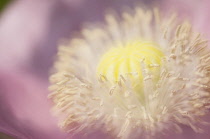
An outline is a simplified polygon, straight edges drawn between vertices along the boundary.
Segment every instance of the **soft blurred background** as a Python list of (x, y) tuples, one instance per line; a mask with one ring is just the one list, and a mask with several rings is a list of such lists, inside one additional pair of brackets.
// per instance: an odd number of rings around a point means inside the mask
[[(209, 4), (208, 0), (184, 0), (186, 1), (178, 0), (0, 0), (0, 132), (2, 132), (0, 136), (1, 139), (13, 138), (28, 139), (42, 139), (46, 138), (55, 139), (59, 139), (66, 138), (66, 134), (61, 132), (58, 128), (56, 119), (50, 114), (50, 103), (47, 99), (48, 92), (47, 88), (49, 83), (48, 82), (49, 72), (55, 59), (58, 44), (60, 40), (71, 38), (77, 32), (79, 32), (85, 23), (103, 22), (104, 15), (108, 9), (113, 9), (119, 12), (124, 7), (128, 6), (133, 7), (139, 5), (145, 8), (148, 8), (156, 6), (165, 12), (169, 11), (172, 9), (177, 12), (180, 18), (186, 17), (191, 21), (196, 29), (202, 32), (206, 38), (210, 36), (208, 21), (210, 20), (209, 11)], [(182, 136), (174, 136), (174, 138), (201, 138), (205, 139), (210, 138), (209, 134), (200, 135), (196, 134), (186, 127)]]

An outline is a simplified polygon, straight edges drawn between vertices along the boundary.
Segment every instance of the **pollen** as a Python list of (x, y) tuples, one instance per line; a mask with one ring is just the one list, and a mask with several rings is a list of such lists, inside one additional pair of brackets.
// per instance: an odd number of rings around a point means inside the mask
[(98, 65), (97, 70), (97, 74), (99, 78), (102, 76), (109, 80), (109, 81), (114, 83), (118, 83), (120, 82), (122, 77), (125, 78), (130, 78), (130, 79), (134, 88), (138, 87), (142, 88), (144, 76), (143, 74), (144, 70), (148, 70), (154, 78), (154, 81), (158, 81), (160, 73), (161, 59), (162, 59), (164, 55), (163, 53), (158, 46), (159, 45), (154, 43), (143, 41), (136, 41), (138, 42), (133, 42), (125, 44), (125, 46), (121, 46), (113, 47), (104, 54), (101, 59)]

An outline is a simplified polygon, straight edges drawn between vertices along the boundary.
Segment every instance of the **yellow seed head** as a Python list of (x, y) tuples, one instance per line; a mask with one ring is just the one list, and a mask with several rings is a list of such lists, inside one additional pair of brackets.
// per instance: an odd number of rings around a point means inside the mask
[(139, 89), (142, 88), (143, 82), (142, 84), (144, 77), (145, 79), (144, 70), (145, 70), (150, 73), (153, 77), (154, 81), (157, 81), (159, 77), (160, 70), (159, 68), (161, 64), (161, 59), (164, 55), (162, 51), (158, 48), (158, 44), (153, 43), (151, 42), (141, 41), (138, 41), (134, 42), (128, 43), (124, 46), (113, 47), (104, 54), (101, 59), (98, 65), (97, 69), (97, 73), (98, 77), (102, 76), (106, 78), (108, 80), (113, 83), (118, 83), (121, 79), (122, 75), (124, 77), (128, 77), (131, 81), (133, 87), (140, 91)]

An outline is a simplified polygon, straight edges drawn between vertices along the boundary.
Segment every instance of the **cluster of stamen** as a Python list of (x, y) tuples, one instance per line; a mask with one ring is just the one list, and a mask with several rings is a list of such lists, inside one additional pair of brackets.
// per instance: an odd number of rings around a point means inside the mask
[[(183, 124), (189, 126), (196, 132), (202, 132), (198, 125), (205, 124), (201, 117), (206, 114), (210, 106), (209, 99), (210, 101), (210, 54), (207, 48), (207, 41), (203, 40), (199, 34), (192, 31), (191, 26), (187, 23), (183, 23), (174, 30), (177, 23), (174, 20), (174, 16), (166, 20), (161, 19), (156, 9), (154, 15), (149, 11), (145, 12), (137, 8), (134, 16), (127, 14), (123, 14), (124, 19), (119, 24), (115, 18), (109, 16), (107, 20), (109, 26), (103, 30), (99, 28), (89, 31), (89, 36), (87, 30), (82, 31), (85, 39), (74, 39), (69, 46), (60, 46), (58, 61), (54, 64), (57, 72), (51, 76), (51, 81), (52, 85), (50, 89), (53, 93), (49, 95), (55, 104), (54, 110), (60, 115), (61, 122), (60, 126), (67, 131), (73, 133), (84, 132), (90, 134), (100, 130), (106, 135), (110, 135), (114, 138), (140, 138), (150, 138), (158, 133), (162, 133), (173, 128), (180, 133), (182, 130), (179, 124)], [(127, 42), (125, 46), (114, 46), (115, 43), (122, 39)], [(136, 42), (137, 38), (146, 40), (150, 40), (150, 47), (143, 42)], [(130, 32), (134, 26), (137, 29)], [(123, 32), (121, 37), (118, 32)], [(156, 22), (155, 26), (150, 24)], [(114, 39), (119, 39), (116, 41), (111, 41)], [(100, 49), (101, 45), (105, 47)], [(110, 35), (112, 39), (109, 39)], [(157, 45), (151, 42), (157, 43)], [(132, 55), (137, 54), (137, 56)]]

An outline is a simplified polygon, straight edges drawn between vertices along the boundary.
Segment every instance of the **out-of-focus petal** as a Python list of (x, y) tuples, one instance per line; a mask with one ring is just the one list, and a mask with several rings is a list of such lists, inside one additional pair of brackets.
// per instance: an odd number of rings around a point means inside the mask
[(50, 104), (47, 98), (47, 84), (42, 81), (31, 76), (20, 72), (15, 71), (11, 72), (1, 70), (0, 73), (0, 124), (0, 131), (22, 139), (44, 139), (48, 138), (53, 139), (61, 139), (65, 137), (65, 133), (61, 132), (57, 125), (57, 120), (51, 115), (50, 111)]
[(36, 47), (38, 43), (39, 44), (42, 39), (46, 34), (46, 30), (48, 29), (50, 15), (53, 5), (54, 1), (49, 2), (51, 1), (46, 0), (42, 1), (38, 0), (39, 1), (14, 1), (6, 10), (1, 16), (0, 21), (0, 66), (2, 67), (13, 68), (17, 66), (23, 65), (23, 64), (28, 62), (27, 59), (31, 55), (32, 55), (34, 47)]
[(162, 0), (162, 9), (165, 11), (173, 11), (177, 12), (179, 17), (181, 17), (189, 19), (190, 21), (194, 26), (194, 28), (195, 28), (207, 37), (210, 38), (210, 31), (209, 33), (210, 25), (209, 26), (210, 18), (210, 14), (209, 16), (210, 8), (210, 1), (208, 0), (201, 0), (203, 1), (195, 0), (174, 0)]

